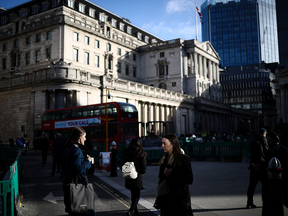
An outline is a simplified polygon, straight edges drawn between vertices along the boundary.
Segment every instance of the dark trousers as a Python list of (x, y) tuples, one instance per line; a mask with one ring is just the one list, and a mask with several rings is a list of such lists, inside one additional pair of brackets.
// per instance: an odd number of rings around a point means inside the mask
[(46, 164), (47, 160), (48, 151), (42, 151), (44, 150), (41, 151), (42, 157), (42, 164)]
[(140, 189), (136, 188), (138, 189), (130, 189), (131, 193), (131, 202), (132, 200), (131, 206), (129, 210), (134, 211), (138, 212), (136, 211), (138, 211), (137, 209), (137, 205), (140, 199)]
[(53, 176), (55, 174), (56, 168), (57, 166), (57, 171), (61, 172), (60, 171), (61, 163), (61, 158), (55, 157), (53, 157), (52, 172)]
[(266, 176), (266, 172), (264, 171), (257, 171), (255, 168), (251, 167), (250, 170), (250, 179), (248, 188), (247, 193), (247, 202), (248, 204), (252, 204), (253, 202), (253, 197), (255, 192), (255, 188), (256, 188), (258, 182), (260, 181), (262, 185), (262, 200), (263, 198), (263, 187), (267, 178)]

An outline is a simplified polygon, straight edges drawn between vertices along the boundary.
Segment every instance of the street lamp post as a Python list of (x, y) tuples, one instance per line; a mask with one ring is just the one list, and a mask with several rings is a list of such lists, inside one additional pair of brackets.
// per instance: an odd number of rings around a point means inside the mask
[(110, 95), (111, 96), (109, 91), (108, 90), (107, 86), (106, 88), (106, 111), (105, 109), (106, 114), (105, 118), (101, 119), (104, 121), (105, 121), (106, 127), (106, 149), (105, 147), (106, 151), (107, 153), (108, 151), (108, 122), (115, 119), (111, 118), (108, 118), (107, 107), (107, 98), (110, 99)]

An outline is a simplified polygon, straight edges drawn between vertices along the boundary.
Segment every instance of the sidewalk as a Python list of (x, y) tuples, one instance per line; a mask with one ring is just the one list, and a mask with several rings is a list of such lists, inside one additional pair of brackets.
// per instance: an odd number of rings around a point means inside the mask
[[(246, 209), (247, 198), (246, 194), (249, 182), (249, 169), (247, 171), (248, 163), (220, 162), (213, 162), (191, 161), (194, 177), (194, 183), (190, 187), (191, 200), (193, 211), (195, 216), (205, 215), (214, 216), (218, 215), (221, 216), (260, 216), (262, 213), (261, 188), (261, 183), (258, 184), (254, 196), (254, 204), (258, 207), (254, 209)], [(144, 190), (141, 191), (141, 198), (138, 203), (157, 215), (161, 215), (159, 213), (153, 206), (157, 192), (157, 181), (159, 169), (159, 166), (148, 166), (147, 171), (143, 178), (144, 186)], [(125, 181), (122, 177), (122, 173), (118, 169), (118, 177), (110, 177), (110, 172), (104, 173), (98, 173), (97, 171), (93, 174), (95, 175), (125, 195), (130, 197), (130, 191), (125, 188)], [(288, 216), (288, 211), (284, 206), (284, 214)]]

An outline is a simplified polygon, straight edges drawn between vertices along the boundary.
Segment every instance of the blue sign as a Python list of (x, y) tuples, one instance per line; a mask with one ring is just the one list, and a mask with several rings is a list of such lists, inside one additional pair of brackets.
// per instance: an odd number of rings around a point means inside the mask
[(99, 123), (100, 125), (101, 121), (101, 118), (91, 118), (87, 119), (81, 119), (75, 120), (61, 121), (55, 122), (55, 129), (62, 128), (70, 128), (75, 127), (79, 126), (77, 127), (82, 127), (89, 126), (90, 123)]

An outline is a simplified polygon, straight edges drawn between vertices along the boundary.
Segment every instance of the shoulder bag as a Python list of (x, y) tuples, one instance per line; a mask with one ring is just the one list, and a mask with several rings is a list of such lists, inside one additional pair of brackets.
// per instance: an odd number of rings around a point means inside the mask
[(90, 211), (94, 211), (95, 205), (95, 194), (94, 189), (92, 183), (83, 183), (85, 184), (78, 183), (78, 175), (76, 178), (75, 184), (74, 182), (67, 184), (67, 189), (69, 193), (69, 198), (68, 202), (66, 206), (66, 212), (69, 213), (75, 213), (75, 214), (88, 212)]

